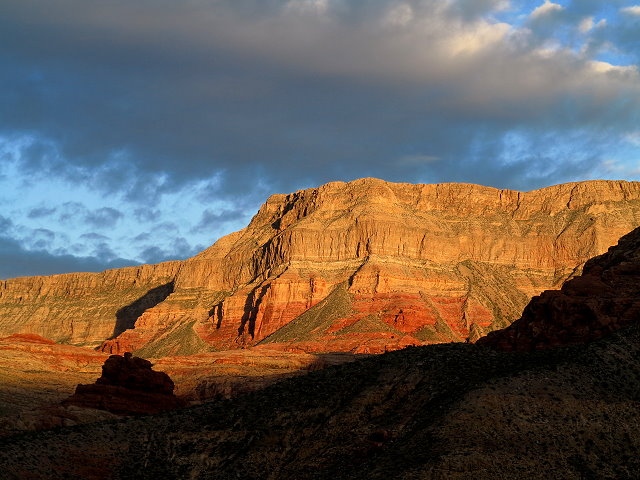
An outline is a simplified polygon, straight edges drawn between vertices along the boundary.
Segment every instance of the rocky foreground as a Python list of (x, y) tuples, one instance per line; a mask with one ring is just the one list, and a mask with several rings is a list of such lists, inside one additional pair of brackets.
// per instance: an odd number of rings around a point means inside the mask
[[(76, 389), (78, 384), (93, 384), (101, 375), (103, 365), (110, 355), (84, 348), (58, 344), (50, 340), (34, 335), (21, 334), (0, 338), (0, 437), (26, 431), (81, 424), (116, 417), (108, 412), (87, 407), (96, 405), (62, 404)], [(212, 399), (229, 398), (242, 393), (258, 390), (283, 379), (354, 360), (358, 356), (346, 353), (313, 354), (285, 352), (262, 349), (244, 349), (183, 356), (166, 357), (154, 360), (154, 369), (167, 373), (175, 384), (174, 392), (183, 402), (198, 403)]]
[(0, 466), (6, 479), (36, 478), (147, 478), (354, 479), (527, 478), (596, 478), (635, 479), (640, 465), (640, 330), (635, 326), (588, 345), (534, 353), (502, 353), (472, 344), (450, 344), (411, 348), (308, 374), (232, 400), (211, 403), (154, 416), (87, 425), (0, 439)]
[(272, 350), (327, 352), (379, 353), (412, 345), (475, 340), (490, 331), (503, 328), (519, 317), (528, 299), (576, 274), (587, 259), (602, 253), (622, 235), (640, 225), (640, 182), (596, 181), (559, 185), (525, 193), (464, 184), (410, 185), (363, 179), (347, 183), (336, 182), (286, 195), (271, 195), (246, 228), (223, 238), (203, 252), (183, 262), (172, 262), (93, 273), (21, 278), (0, 281), (0, 335), (34, 333), (64, 344), (99, 348), (108, 354), (128, 351), (145, 358), (180, 356), (252, 346)]
[[(637, 316), (593, 340), (586, 334), (578, 345), (575, 335), (555, 335), (553, 348), (509, 353), (482, 345), (458, 343), (409, 348), (318, 371), (228, 400), (182, 409), (160, 415), (88, 425), (0, 439), (0, 467), (7, 478), (188, 478), (323, 479), (560, 478), (573, 479), (594, 478), (633, 479), (640, 467), (640, 326)], [(640, 255), (640, 228), (623, 238), (619, 246), (589, 264), (601, 267), (600, 273), (613, 272), (606, 280), (620, 292), (630, 292), (637, 272), (617, 266), (633, 264)], [(587, 325), (589, 333), (600, 329), (601, 317), (585, 314), (578, 322), (576, 302), (561, 302), (548, 324), (541, 320), (536, 324), (544, 331), (554, 331), (554, 325)], [(588, 295), (573, 295), (585, 305), (600, 304), (597, 290)], [(519, 338), (528, 332), (537, 336), (538, 329), (513, 327), (521, 334), (506, 338)], [(569, 305), (567, 322), (562, 323), (562, 305)], [(576, 294), (570, 289), (562, 294)]]

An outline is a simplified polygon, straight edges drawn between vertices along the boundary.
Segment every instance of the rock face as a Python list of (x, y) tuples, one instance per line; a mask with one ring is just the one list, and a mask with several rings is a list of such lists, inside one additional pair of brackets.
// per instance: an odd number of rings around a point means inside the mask
[(347, 183), (336, 182), (286, 195), (272, 195), (245, 229), (224, 237), (208, 249), (186, 261), (108, 271), (100, 274), (78, 274), (14, 279), (0, 282), (0, 333), (33, 332), (66, 344), (98, 346), (106, 353), (132, 351), (146, 358), (188, 354), (249, 346), (273, 349), (375, 353), (415, 344), (475, 340), (490, 331), (505, 327), (518, 317), (529, 299), (545, 289), (557, 288), (568, 278), (576, 274), (587, 259), (602, 253), (623, 234), (640, 225), (640, 183), (617, 181), (595, 181), (560, 185), (526, 193), (464, 184), (411, 185), (390, 183), (374, 179), (363, 179)]
[(127, 351), (124, 356), (112, 355), (105, 362), (102, 368), (102, 376), (92, 385), (78, 385), (74, 394), (62, 403), (66, 406), (76, 406), (104, 410), (117, 414), (131, 415), (140, 414), (151, 414), (173, 409), (186, 404), (173, 394), (174, 384), (166, 373), (153, 371), (151, 363), (145, 359), (134, 357)]
[[(181, 262), (168, 262), (158, 265), (147, 265), (111, 270), (100, 273), (76, 273), (39, 277), (21, 277), (0, 282), (0, 334), (35, 333), (58, 342), (81, 346), (98, 346), (106, 339), (114, 337), (133, 325), (132, 305), (142, 309), (138, 316), (147, 308), (163, 300), (169, 292)], [(166, 286), (162, 291), (158, 294), (160, 286)]]
[(610, 248), (607, 253), (596, 257), (585, 263), (582, 275), (567, 281), (559, 291), (545, 291), (539, 296), (534, 297), (524, 310), (521, 318), (505, 329), (489, 333), (487, 337), (481, 338), (478, 343), (488, 345), (503, 351), (526, 351), (586, 342), (603, 337), (623, 327), (629, 326), (640, 318), (640, 227), (621, 238), (617, 245)]

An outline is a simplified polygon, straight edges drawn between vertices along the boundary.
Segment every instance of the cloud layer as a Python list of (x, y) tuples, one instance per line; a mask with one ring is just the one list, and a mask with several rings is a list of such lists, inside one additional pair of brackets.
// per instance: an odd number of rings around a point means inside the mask
[[(62, 255), (87, 255), (98, 260), (100, 251), (141, 262), (188, 256), (232, 229), (240, 228), (269, 193), (285, 192), (330, 181), (374, 176), (393, 181), (426, 182), (466, 181), (507, 188), (530, 189), (565, 181), (599, 177), (637, 178), (640, 147), (636, 140), (640, 123), (640, 24), (639, 5), (621, 1), (573, 1), (510, 2), (503, 0), (434, 0), (351, 2), (344, 0), (223, 0), (102, 2), (98, 0), (61, 0), (53, 5), (43, 0), (5, 0), (0, 8), (0, 112), (0, 134), (5, 194), (0, 193), (0, 213), (27, 232), (43, 229), (66, 234), (77, 251), (54, 240), (41, 239)], [(16, 232), (4, 238), (32, 250)], [(65, 193), (46, 196), (37, 189)], [(21, 271), (18, 267), (0, 277)], [(75, 204), (77, 212), (65, 214)]]

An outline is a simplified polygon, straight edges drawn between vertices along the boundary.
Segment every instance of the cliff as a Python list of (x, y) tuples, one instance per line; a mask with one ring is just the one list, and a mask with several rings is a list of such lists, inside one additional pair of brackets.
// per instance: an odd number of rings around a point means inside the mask
[(559, 291), (544, 291), (540, 296), (534, 297), (524, 310), (521, 318), (505, 329), (493, 332), (477, 342), (504, 351), (524, 351), (537, 350), (566, 345), (584, 343), (604, 337), (620, 329), (638, 322), (640, 311), (640, 227), (621, 238), (618, 244), (605, 253), (586, 262), (581, 275), (566, 282)]
[(511, 323), (533, 295), (558, 286), (577, 273), (588, 258), (602, 253), (622, 235), (640, 225), (640, 183), (619, 181), (595, 181), (560, 185), (525, 193), (464, 184), (415, 185), (390, 183), (374, 179), (362, 179), (347, 183), (336, 182), (286, 195), (271, 195), (246, 228), (221, 239), (210, 248), (186, 261), (108, 271), (98, 274), (76, 274), (14, 279), (0, 282), (0, 334), (30, 332), (70, 344), (97, 346), (109, 354), (130, 351), (145, 357), (185, 354), (255, 345), (259, 348), (315, 351), (379, 352), (412, 344), (473, 340)]

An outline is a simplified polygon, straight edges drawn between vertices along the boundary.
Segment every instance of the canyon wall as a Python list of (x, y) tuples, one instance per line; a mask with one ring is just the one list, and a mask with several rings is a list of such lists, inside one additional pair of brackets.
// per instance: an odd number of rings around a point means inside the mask
[(411, 344), (472, 340), (515, 321), (531, 297), (546, 289), (558, 288), (565, 280), (579, 273), (584, 262), (616, 243), (619, 237), (640, 225), (640, 182), (594, 181), (559, 185), (526, 193), (465, 184), (414, 185), (390, 183), (374, 179), (362, 179), (347, 183), (336, 182), (286, 195), (271, 195), (245, 229), (222, 238), (211, 247), (187, 261), (114, 270), (96, 274), (77, 274), (13, 279), (0, 282), (0, 334), (34, 333), (70, 344), (97, 346), (108, 354), (134, 350), (138, 356), (157, 357), (248, 346), (288, 350), (378, 352)]
[(584, 266), (582, 274), (567, 281), (560, 290), (549, 290), (533, 298), (525, 308), (520, 318), (504, 329), (492, 332), (477, 342), (504, 351), (524, 351), (539, 350), (568, 345), (586, 343), (606, 336), (622, 328), (630, 326), (638, 322), (640, 311), (640, 227), (620, 238), (617, 245), (610, 248), (607, 253), (588, 260)]

